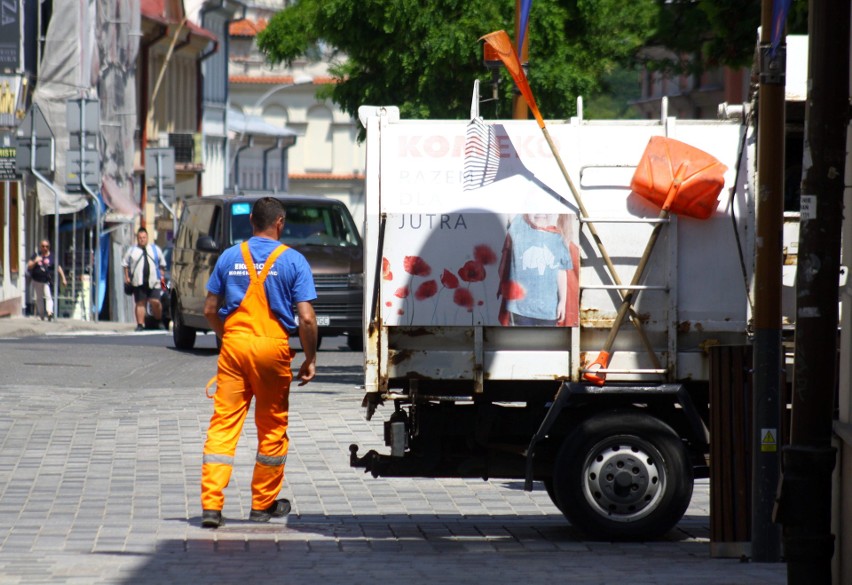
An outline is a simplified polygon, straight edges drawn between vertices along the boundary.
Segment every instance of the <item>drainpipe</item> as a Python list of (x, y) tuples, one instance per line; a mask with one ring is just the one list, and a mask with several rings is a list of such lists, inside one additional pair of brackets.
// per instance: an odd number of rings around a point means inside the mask
[(756, 203), (755, 256), (754, 280), (755, 284), (752, 419), (752, 463), (751, 558), (753, 562), (778, 562), (781, 557), (781, 536), (779, 528), (772, 523), (772, 516), (780, 474), (780, 454), (778, 448), (781, 414), (781, 373), (784, 357), (782, 351), (781, 324), (782, 249), (785, 106), (785, 86), (784, 45), (773, 55), (770, 50), (773, 8), (773, 0), (762, 0), (760, 44), (760, 78), (758, 98), (758, 131), (757, 146), (758, 190)]
[(142, 168), (142, 175), (140, 199), (140, 208), (141, 212), (140, 223), (140, 227), (146, 227), (146, 220), (144, 211), (147, 203), (147, 182), (145, 179), (145, 150), (147, 146), (148, 138), (148, 117), (149, 105), (152, 101), (149, 97), (149, 78), (148, 74), (150, 67), (150, 49), (167, 36), (168, 28), (165, 26), (161, 26), (161, 34), (142, 46), (141, 48), (142, 62), (142, 69), (140, 97), (141, 105), (140, 111), (145, 113), (143, 124), (142, 122), (140, 145), (140, 164)]
[[(225, 115), (224, 120), (225, 134), (223, 158), (225, 165), (223, 172), (223, 183), (226, 191), (229, 184), (230, 174), (229, 161), (231, 160), (230, 155), (230, 148), (228, 136), (228, 122), (229, 88), (227, 69), (229, 58), (229, 52), (230, 42), (228, 32), (228, 25), (235, 20), (241, 20), (246, 18), (248, 9), (247, 4), (237, 1), (242, 9), (237, 19), (231, 18), (224, 21), (225, 26), (222, 32), (222, 37), (221, 42), (224, 48), (226, 65), (225, 70), (224, 97)], [(200, 21), (204, 26), (204, 18), (206, 14), (223, 11), (226, 0), (220, 0), (217, 4), (202, 8), (200, 12)]]
[(235, 154), (234, 169), (234, 192), (237, 193), (239, 192), (239, 164), (240, 154), (245, 150), (254, 147), (254, 136), (250, 135), (247, 138), (247, 143), (239, 147)]
[[(210, 50), (203, 53), (197, 58), (196, 70), (197, 72), (196, 111), (202, 114), (197, 116), (196, 125), (197, 133), (202, 136), (202, 141), (201, 148), (204, 148), (203, 122), (204, 116), (204, 83), (202, 67), (203, 62), (218, 52), (219, 46), (219, 40), (212, 41)], [(196, 176), (196, 193), (199, 198), (203, 195), (202, 182), (202, 176), (200, 172)], [(202, 18), (205, 11), (202, 9)]]
[(281, 149), (283, 148), (283, 141), (281, 138), (277, 138), (273, 146), (267, 149), (263, 149), (263, 180), (262, 187), (264, 191), (269, 191), (268, 168), (268, 155), (271, 151)]

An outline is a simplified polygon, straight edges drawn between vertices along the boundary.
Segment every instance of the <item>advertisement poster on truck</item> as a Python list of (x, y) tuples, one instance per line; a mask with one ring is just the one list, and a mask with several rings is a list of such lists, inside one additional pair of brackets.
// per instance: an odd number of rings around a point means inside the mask
[(385, 253), (382, 260), (383, 321), (389, 325), (454, 326), (475, 325), (498, 326), (577, 326), (579, 298), (578, 286), (579, 256), (576, 240), (577, 223), (575, 214), (522, 213), (512, 214), (493, 214), (481, 209), (468, 209), (439, 214), (401, 214), (388, 216)]
[(412, 174), (405, 165), (384, 175), (384, 189), (400, 194), (386, 216), (385, 241), (382, 259), (381, 314), (385, 325), (430, 326), (517, 326), (576, 327), (579, 322), (579, 227), (576, 212), (567, 199), (536, 177), (525, 159), (546, 156), (546, 152), (525, 140), (519, 148), (503, 127), (477, 125), (474, 120), (463, 134), (402, 135), (383, 142), (383, 147), (397, 150), (391, 155), (396, 159), (418, 158), (418, 172)]

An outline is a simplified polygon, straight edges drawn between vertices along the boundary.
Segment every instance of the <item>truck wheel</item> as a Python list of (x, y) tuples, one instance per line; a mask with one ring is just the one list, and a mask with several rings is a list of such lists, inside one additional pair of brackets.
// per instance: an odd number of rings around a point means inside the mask
[(561, 510), (561, 505), (558, 499), (554, 486), (554, 482), (553, 478), (545, 478), (543, 482), (546, 492), (555, 506)]
[(196, 340), (196, 330), (185, 325), (179, 307), (176, 307), (172, 328), (174, 345), (177, 349), (188, 350), (193, 348)]
[(654, 417), (636, 412), (622, 411), (602, 414), (584, 421), (565, 440), (555, 460), (553, 487), (560, 509), (574, 526), (592, 536), (610, 540), (651, 539), (666, 533), (681, 519), (691, 500), (693, 488), (693, 473), (683, 443), (671, 427)]

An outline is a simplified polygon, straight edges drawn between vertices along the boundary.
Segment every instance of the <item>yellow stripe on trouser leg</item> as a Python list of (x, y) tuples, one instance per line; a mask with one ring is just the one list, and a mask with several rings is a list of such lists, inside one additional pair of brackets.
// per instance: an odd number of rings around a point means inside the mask
[(204, 448), (204, 456), (202, 468), (202, 508), (209, 510), (222, 510), (224, 502), (224, 491), (230, 479), (235, 451), (252, 396), (251, 389), (245, 383), (240, 370), (240, 357), (228, 352), (223, 345), (218, 361), (217, 390), (214, 396), (214, 412), (211, 419)]
[(287, 432), (289, 413), (289, 389), (292, 378), (290, 367), (290, 347), (287, 339), (265, 338), (252, 338), (250, 355), (254, 365), (251, 369), (251, 384), (255, 391), (255, 421), (258, 433), (258, 449), (252, 482), (252, 508), (260, 510), (268, 508), (273, 504), (281, 489), (284, 475), (284, 465), (289, 445)]

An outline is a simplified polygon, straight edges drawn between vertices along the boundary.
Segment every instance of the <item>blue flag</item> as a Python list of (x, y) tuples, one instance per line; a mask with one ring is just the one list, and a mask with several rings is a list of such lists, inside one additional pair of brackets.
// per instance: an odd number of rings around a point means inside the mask
[(528, 23), (532, 0), (521, 0), (521, 8), (519, 34), (517, 42), (516, 52), (519, 57), (522, 55), (523, 45)]
[(771, 56), (774, 56), (784, 34), (787, 16), (792, 0), (773, 0), (773, 10), (771, 34)]

